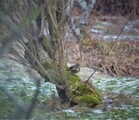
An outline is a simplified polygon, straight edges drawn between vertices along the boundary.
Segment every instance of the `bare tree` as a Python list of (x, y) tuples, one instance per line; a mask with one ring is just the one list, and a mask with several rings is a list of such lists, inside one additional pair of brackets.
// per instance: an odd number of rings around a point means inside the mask
[[(69, 25), (72, 20), (70, 19), (73, 5), (73, 1), (67, 0), (42, 0), (34, 1), (26, 0), (18, 1), (15, 5), (13, 1), (4, 1), (4, 3), (0, 5), (4, 15), (0, 18), (0, 23), (4, 26), (2, 30), (4, 34), (0, 42), (1, 46), (0, 50), (1, 56), (8, 49), (9, 49), (12, 43), (14, 43), (18, 49), (23, 50), (23, 54), (17, 52), (16, 49), (13, 49), (15, 54), (17, 54), (22, 60), (24, 64), (29, 66), (37, 71), (45, 80), (50, 82), (56, 85), (57, 89), (61, 102), (68, 102), (72, 100), (74, 96), (70, 96), (69, 93), (75, 95), (76, 89), (79, 90), (77, 85), (74, 90), (69, 86), (68, 81), (68, 75), (72, 76), (73, 78), (77, 78), (69, 72), (67, 67), (67, 63), (65, 55), (65, 48), (64, 44), (65, 40), (65, 36), (67, 25), (67, 20)], [(34, 106), (33, 106), (37, 96), (38, 92), (36, 90), (36, 94), (34, 95), (34, 99), (29, 109), (28, 108), (29, 113), (25, 113), (28, 120), (31, 113)], [(94, 96), (96, 97), (94, 104), (101, 102), (101, 98), (99, 98), (99, 94), (96, 92)], [(73, 26), (72, 32), (73, 31), (77, 37), (76, 30)], [(84, 15), (86, 21), (89, 15)], [(82, 39), (80, 33), (78, 39)], [(89, 89), (89, 93), (91, 89), (85, 86), (86, 89)], [(8, 23), (7, 19), (9, 18), (10, 24)], [(94, 101), (94, 97), (90, 96)], [(5, 9), (5, 6), (8, 6), (7, 9)], [(7, 17), (3, 19), (3, 17)], [(82, 85), (82, 83), (78, 85)], [(9, 34), (12, 33), (12, 35)], [(80, 23), (83, 24), (85, 23)], [(5, 29), (6, 26), (6, 31)], [(38, 87), (39, 89), (39, 84)]]

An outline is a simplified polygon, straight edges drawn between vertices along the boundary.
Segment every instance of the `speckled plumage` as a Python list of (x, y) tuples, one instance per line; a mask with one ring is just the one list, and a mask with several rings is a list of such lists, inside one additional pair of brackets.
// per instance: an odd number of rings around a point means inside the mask
[(80, 71), (80, 64), (78, 63), (70, 67), (69, 68), (70, 72), (75, 75), (76, 74)]

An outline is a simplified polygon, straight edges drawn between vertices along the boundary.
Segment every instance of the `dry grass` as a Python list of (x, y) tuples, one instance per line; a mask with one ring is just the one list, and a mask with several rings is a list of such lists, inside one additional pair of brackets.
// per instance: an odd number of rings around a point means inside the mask
[[(99, 14), (94, 11), (93, 10), (90, 16), (89, 24), (87, 27), (87, 35), (85, 35), (85, 39), (82, 43), (81, 49), (79, 51), (79, 45), (77, 42), (75, 37), (71, 36), (68, 38), (68, 42), (66, 44), (67, 56), (67, 60), (72, 63), (77, 63), (77, 62), (81, 64), (81, 66), (85, 66), (93, 68), (99, 66), (99, 70), (103, 72), (112, 76), (139, 76), (139, 72), (138, 74), (139, 68), (139, 41), (131, 40), (122, 40), (118, 41), (110, 51), (108, 55), (106, 56), (108, 50), (112, 45), (114, 41), (108, 41), (98, 40), (95, 36), (94, 39), (91, 32), (90, 34), (90, 29), (92, 29), (94, 24), (97, 23), (105, 22), (110, 23), (113, 25), (108, 27), (108, 34), (117, 35), (118, 37), (119, 31), (120, 31), (122, 26), (126, 23), (127, 19), (126, 17), (116, 17), (112, 16), (110, 17)], [(134, 26), (133, 24), (133, 29), (131, 29), (130, 30), (124, 33), (124, 35), (138, 35), (132, 30), (135, 28), (138, 29), (138, 25), (136, 23)], [(82, 13), (81, 9), (75, 7), (73, 11), (73, 16), (75, 16), (80, 17)], [(105, 60), (101, 63), (100, 64), (101, 61), (106, 55)]]
[[(111, 50), (107, 56), (106, 55), (107, 52), (113, 43), (114, 42), (108, 42), (104, 41), (100, 43), (98, 40), (92, 39), (89, 41), (84, 41), (83, 44), (82, 55), (83, 53), (83, 58), (81, 59), (77, 57), (78, 51), (72, 48), (72, 47), (77, 45), (77, 43), (74, 43), (74, 45), (72, 45), (69, 43), (67, 43), (71, 45), (68, 45), (68, 55), (71, 56), (67, 59), (71, 62), (78, 62), (80, 59), (80, 63), (83, 65), (90, 67), (95, 67), (99, 66), (99, 70), (100, 70), (107, 74), (114, 76), (135, 76), (139, 74), (138, 72), (139, 70), (139, 42), (135, 41), (118, 41), (115, 45)], [(105, 60), (101, 63), (99, 62), (106, 56)]]
[(47, 101), (46, 103), (37, 104), (39, 105), (37, 107), (42, 109), (47, 112), (55, 112), (60, 111), (64, 109), (67, 109), (69, 107), (68, 103), (62, 103), (58, 100), (60, 99), (56, 97), (52, 97), (52, 99)]

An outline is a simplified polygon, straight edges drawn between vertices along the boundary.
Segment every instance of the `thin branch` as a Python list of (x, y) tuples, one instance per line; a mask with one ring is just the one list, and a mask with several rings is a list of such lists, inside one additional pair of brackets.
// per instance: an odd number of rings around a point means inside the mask
[[(19, 63), (19, 64), (23, 64), (22, 65), (27, 67), (30, 68), (32, 67), (30, 66), (29, 65), (28, 61), (24, 58), (20, 58), (23, 59), (23, 62), (20, 61), (10, 56), (4, 56)], [(27, 65), (27, 63), (28, 63), (28, 64)]]
[(121, 30), (119, 34), (111, 46), (106, 53), (106, 54), (102, 59), (94, 71), (93, 73), (92, 71), (92, 73), (85, 82), (85, 85), (95, 73), (99, 68), (99, 65), (105, 60), (106, 56), (108, 56), (110, 51), (114, 46), (120, 37), (124, 29), (128, 23), (129, 21), (132, 16), (132, 13), (128, 18)]
[(12, 31), (12, 33), (8, 38), (4, 39), (4, 43), (3, 41), (2, 46), (0, 49), (0, 57), (3, 53), (4, 54), (5, 51), (10, 48), (11, 44), (18, 39), (20, 39), (22, 35), (22, 30), (18, 27), (13, 25), (5, 16), (6, 15), (0, 14), (0, 23), (4, 25), (8, 30)]

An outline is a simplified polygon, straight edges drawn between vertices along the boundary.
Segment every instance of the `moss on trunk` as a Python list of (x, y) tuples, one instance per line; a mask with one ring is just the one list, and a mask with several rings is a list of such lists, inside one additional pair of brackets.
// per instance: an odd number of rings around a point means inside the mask
[(69, 96), (70, 103), (75, 104), (84, 105), (89, 107), (96, 106), (96, 105), (101, 103), (102, 101), (102, 95), (95, 89), (90, 87), (89, 85), (82, 82), (79, 76), (75, 75), (71, 75), (71, 74), (67, 72), (68, 81), (68, 85), (70, 92), (68, 94), (68, 98)]

